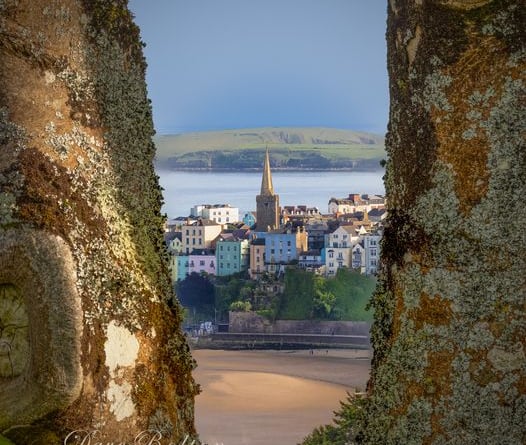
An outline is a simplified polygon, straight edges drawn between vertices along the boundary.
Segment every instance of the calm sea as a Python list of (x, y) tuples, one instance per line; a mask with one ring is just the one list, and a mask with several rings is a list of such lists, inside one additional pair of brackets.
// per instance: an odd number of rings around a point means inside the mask
[[(239, 208), (241, 212), (255, 210), (256, 204), (256, 195), (260, 192), (261, 180), (261, 172), (177, 172), (159, 170), (160, 183), (164, 190), (164, 203), (163, 210), (170, 218), (189, 215), (191, 207), (198, 204), (208, 204), (227, 203)], [(332, 171), (318, 172), (272, 172), (274, 191), (280, 196), (280, 205), (304, 205), (318, 207), (323, 214), (327, 212), (328, 202), (331, 197), (343, 198), (350, 193), (384, 194), (383, 170), (369, 172), (336, 172)]]

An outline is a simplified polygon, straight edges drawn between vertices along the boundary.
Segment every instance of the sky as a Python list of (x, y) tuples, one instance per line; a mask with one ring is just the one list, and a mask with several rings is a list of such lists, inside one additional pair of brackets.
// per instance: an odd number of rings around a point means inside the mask
[(129, 0), (129, 6), (140, 29), (148, 65), (147, 82), (157, 134), (175, 134), (187, 132), (272, 126), (328, 127), (385, 133), (388, 116), (388, 95), (385, 34), (387, 1), (380, 0)]

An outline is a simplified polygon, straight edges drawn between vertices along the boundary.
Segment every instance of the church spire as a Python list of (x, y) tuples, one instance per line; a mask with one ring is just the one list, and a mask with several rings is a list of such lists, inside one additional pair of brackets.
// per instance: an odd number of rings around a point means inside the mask
[(265, 157), (263, 174), (261, 186), (261, 190), (260, 195), (274, 195), (271, 172), (270, 167), (269, 152), (267, 146)]

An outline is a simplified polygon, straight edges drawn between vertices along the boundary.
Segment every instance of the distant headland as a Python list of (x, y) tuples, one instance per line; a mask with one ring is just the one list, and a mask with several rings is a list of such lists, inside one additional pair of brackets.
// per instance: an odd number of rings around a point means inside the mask
[(380, 162), (386, 157), (383, 136), (375, 134), (350, 130), (315, 127), (266, 127), (260, 128), (200, 132), (155, 136), (154, 141), (157, 149), (156, 167), (161, 169), (195, 171), (260, 171), (266, 148), (269, 148), (272, 168), (276, 171), (283, 170), (380, 170)]

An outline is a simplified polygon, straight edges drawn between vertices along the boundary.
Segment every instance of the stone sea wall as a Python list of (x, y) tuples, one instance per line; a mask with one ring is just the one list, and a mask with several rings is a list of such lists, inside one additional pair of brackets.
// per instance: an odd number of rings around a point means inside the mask
[(332, 335), (357, 335), (368, 336), (370, 328), (370, 323), (366, 322), (352, 321), (333, 321), (311, 320), (277, 320), (272, 322), (254, 312), (229, 312), (229, 333), (254, 333), (277, 334), (309, 334)]

